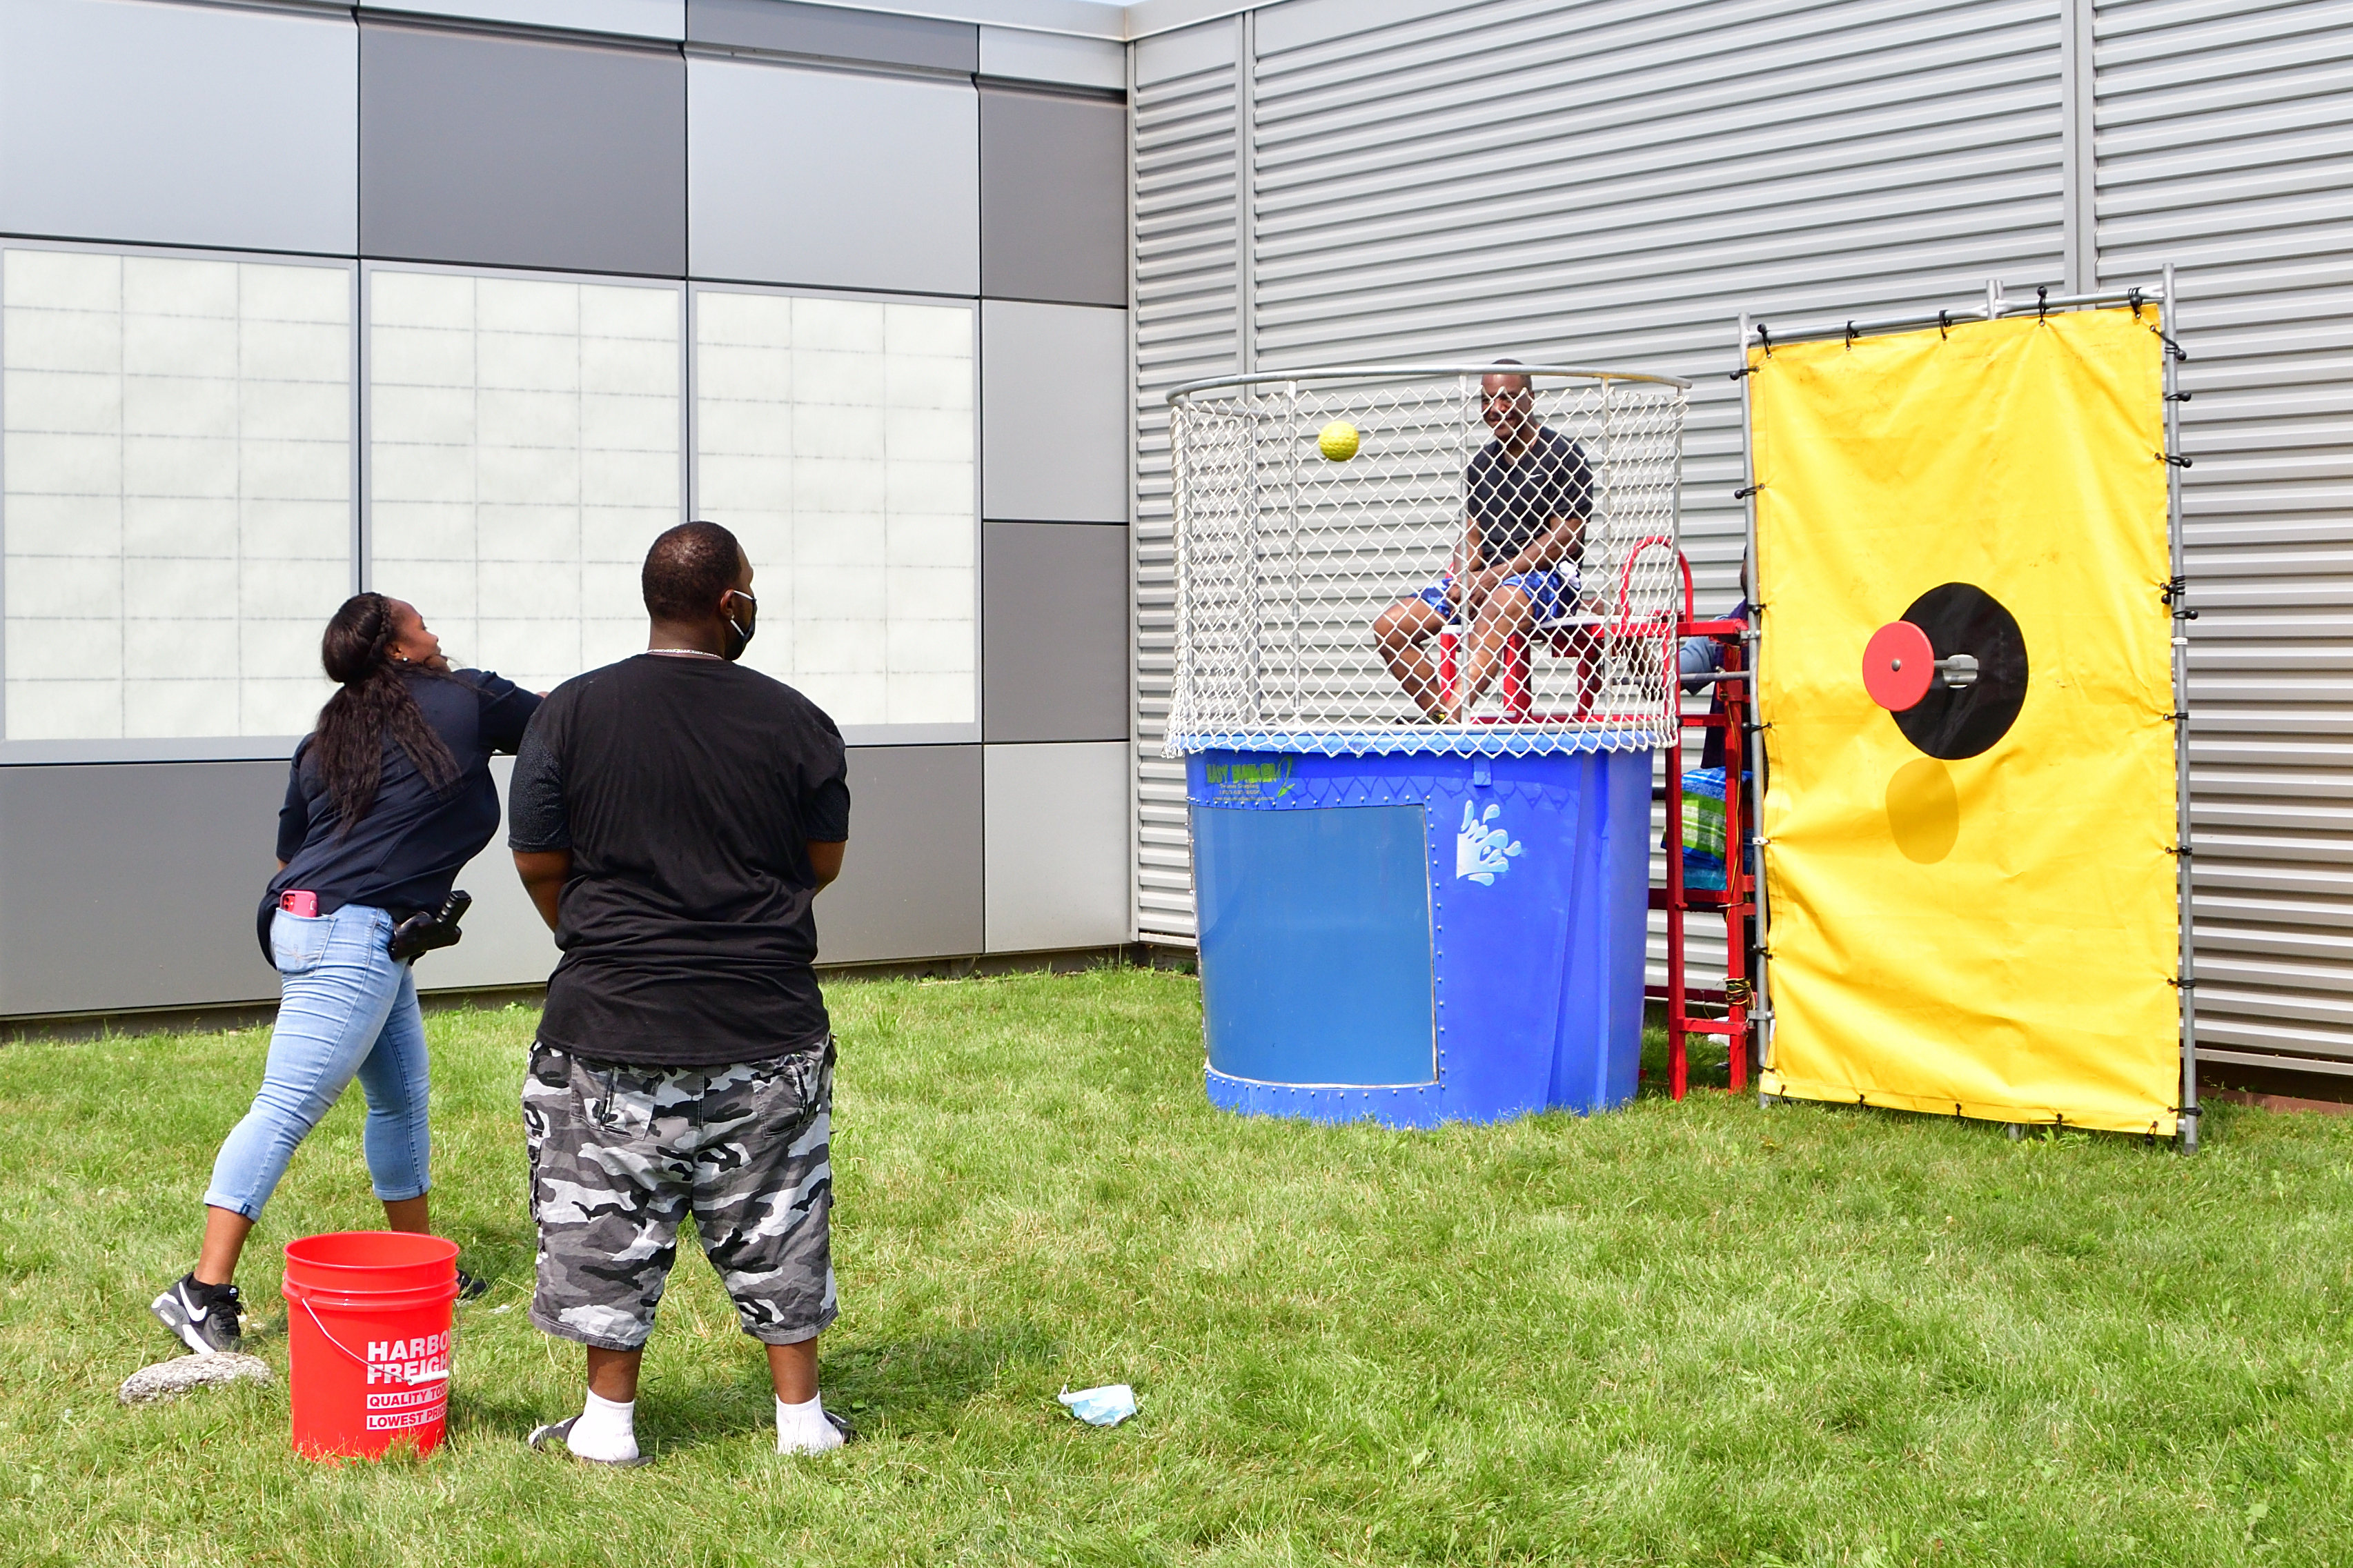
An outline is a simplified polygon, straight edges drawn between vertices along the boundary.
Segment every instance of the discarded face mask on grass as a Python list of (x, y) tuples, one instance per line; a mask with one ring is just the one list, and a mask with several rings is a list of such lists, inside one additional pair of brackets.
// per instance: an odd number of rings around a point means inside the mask
[(1113, 1426), (1137, 1413), (1137, 1405), (1131, 1386), (1123, 1383), (1071, 1393), (1066, 1386), (1057, 1397), (1077, 1419), (1091, 1425), (1104, 1426)]

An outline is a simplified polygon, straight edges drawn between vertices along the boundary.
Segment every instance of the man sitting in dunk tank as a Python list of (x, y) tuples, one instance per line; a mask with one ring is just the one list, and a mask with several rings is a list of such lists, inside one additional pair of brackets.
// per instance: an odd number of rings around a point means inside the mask
[[(1577, 443), (1542, 425), (1536, 415), (1529, 375), (1499, 372), (1482, 379), (1482, 417), (1494, 436), (1467, 465), (1465, 535), (1442, 579), (1382, 611), (1372, 627), (1386, 665), (1428, 719), (1456, 722), (1471, 710), (1503, 662), (1512, 638), (1573, 611), (1577, 602), (1583, 533), (1595, 486), (1592, 472)], [(1457, 653), (1458, 669), (1451, 695), (1443, 689), (1426, 644), (1444, 627), (1467, 622), (1470, 629)]]

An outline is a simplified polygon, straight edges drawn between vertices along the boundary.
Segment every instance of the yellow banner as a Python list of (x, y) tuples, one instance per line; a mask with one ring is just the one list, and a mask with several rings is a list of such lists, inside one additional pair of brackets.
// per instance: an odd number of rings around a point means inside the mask
[[(1758, 699), (1769, 771), (1763, 816), (1774, 1036), (1763, 1087), (1771, 1094), (1975, 1117), (2172, 1134), (2179, 1088), (2175, 770), (2168, 610), (2159, 593), (2169, 574), (2160, 342), (2147, 308), (2000, 319), (1913, 333), (1753, 349), (1748, 359), (1763, 641)], [(1902, 704), (1927, 653), (1943, 662), (1917, 704), (1892, 711), (1865, 687), (1867, 644), (1874, 679)]]

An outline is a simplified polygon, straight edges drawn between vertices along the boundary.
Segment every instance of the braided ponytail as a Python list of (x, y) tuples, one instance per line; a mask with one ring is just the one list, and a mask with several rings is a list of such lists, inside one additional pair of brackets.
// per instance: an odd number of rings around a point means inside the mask
[(426, 719), (389, 652), (397, 631), (389, 599), (372, 592), (353, 596), (332, 616), (322, 641), (324, 671), (341, 686), (321, 710), (311, 749), (331, 799), (341, 818), (339, 836), (346, 834), (373, 809), (380, 785), (385, 737), (394, 739), (431, 788), (439, 793), (455, 782), (459, 771), (454, 755)]

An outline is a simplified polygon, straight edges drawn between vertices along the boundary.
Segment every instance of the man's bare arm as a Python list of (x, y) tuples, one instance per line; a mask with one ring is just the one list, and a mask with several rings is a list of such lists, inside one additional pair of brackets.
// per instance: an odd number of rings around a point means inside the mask
[(1586, 519), (1579, 517), (1554, 517), (1529, 543), (1495, 571), (1496, 578), (1555, 569), (1563, 561), (1575, 563), (1581, 557), (1582, 532)]
[(1523, 549), (1505, 561), (1479, 570), (1470, 578), (1470, 596), (1473, 604), (1482, 601), (1504, 579), (1511, 576), (1552, 570), (1564, 559), (1575, 563), (1581, 554), (1582, 531), (1586, 520), (1580, 517), (1558, 518), (1550, 519), (1544, 530)]
[(557, 927), (559, 898), (572, 870), (573, 857), (570, 849), (534, 852), (514, 851), (513, 858), (519, 875), (531, 900), (551, 931)]
[(806, 847), (817, 881), (817, 888), (819, 891), (837, 879), (841, 870), (847, 841), (826, 841), (807, 840)]

